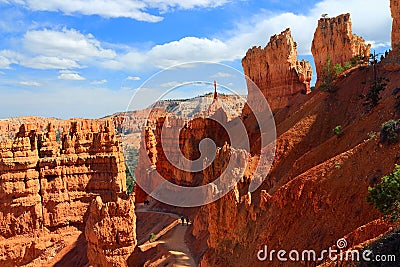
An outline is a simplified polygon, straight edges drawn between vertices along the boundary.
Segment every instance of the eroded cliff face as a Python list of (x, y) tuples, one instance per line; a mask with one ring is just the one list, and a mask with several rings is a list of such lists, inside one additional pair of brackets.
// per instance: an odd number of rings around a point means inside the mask
[(136, 243), (136, 217), (134, 211), (134, 199), (124, 194), (114, 195), (114, 201), (108, 202), (103, 202), (102, 198), (98, 196), (93, 200), (90, 206), (88, 219), (86, 223), (85, 234), (88, 241), (88, 257), (89, 261), (92, 266), (110, 267), (117, 266), (126, 267), (128, 259), (135, 249)]
[(314, 58), (317, 75), (316, 87), (320, 86), (323, 73), (323, 69), (329, 57), (333, 65), (340, 64), (343, 66), (345, 62), (351, 62), (351, 59), (356, 56), (363, 58), (368, 59), (370, 55), (370, 45), (365, 43), (364, 39), (352, 33), (352, 25), (350, 17), (350, 14), (344, 14), (333, 18), (322, 18), (318, 21), (318, 25), (315, 32), (311, 50)]
[(391, 0), (390, 2), (391, 14), (393, 19), (392, 30), (392, 39), (391, 41), (392, 45), (392, 49), (395, 50), (399, 51), (400, 49), (400, 2), (397, 0)]
[[(339, 88), (333, 100), (327, 93), (315, 92), (308, 101), (299, 103), (302, 113), (296, 103), (285, 112), (276, 116), (278, 137), (275, 161), (263, 185), (256, 192), (248, 193), (247, 189), (252, 178), (248, 172), (232, 191), (221, 199), (208, 205), (201, 207), (194, 220), (193, 239), (205, 239), (209, 249), (201, 256), (200, 266), (283, 266), (275, 255), (272, 260), (262, 262), (257, 259), (257, 252), (267, 244), (269, 251), (283, 249), (287, 251), (294, 249), (299, 251), (314, 249), (318, 254), (322, 250), (334, 246), (337, 240), (344, 237), (348, 244), (347, 248), (357, 247), (359, 249), (396, 226), (380, 219), (381, 215), (365, 201), (369, 187), (378, 182), (380, 177), (391, 172), (395, 163), (399, 161), (396, 155), (399, 145), (386, 146), (379, 143), (379, 137), (368, 137), (368, 133), (372, 131), (379, 132), (382, 123), (390, 119), (392, 115), (394, 100), (391, 94), (400, 78), (394, 73), (388, 72), (379, 67), (379, 72), (391, 81), (382, 96), (382, 110), (378, 112), (363, 113), (363, 102), (358, 96), (369, 89), (355, 86), (373, 73), (372, 68), (362, 71), (357, 70), (338, 84)], [(331, 133), (335, 125), (343, 125), (344, 135), (338, 138)], [(285, 262), (285, 266), (299, 266), (299, 262)], [(204, 171), (204, 177), (214, 177), (212, 172)], [(316, 261), (320, 265), (324, 261)]]
[[(301, 92), (305, 94), (310, 92), (310, 82), (312, 78), (312, 69), (310, 63), (304, 60), (300, 61), (297, 60), (297, 45), (292, 38), (290, 28), (280, 34), (272, 36), (269, 42), (265, 48), (257, 47), (249, 49), (242, 61), (244, 72), (258, 87), (264, 95), (273, 111), (277, 110), (286, 106), (291, 98), (295, 95)], [(253, 95), (249, 92), (248, 97), (248, 101), (253, 101)]]
[(32, 125), (22, 125), (14, 141), (8, 141), (1, 144), (0, 149), (0, 189), (0, 200), (1, 206), (0, 213), (1, 237), (8, 238), (17, 235), (28, 233), (33, 229), (39, 229), (42, 224), (43, 218), (43, 213), (41, 202), (39, 174), (37, 169), (37, 165), (39, 158), (39, 152), (37, 146), (37, 134)]
[[(20, 237), (23, 242), (18, 246), (22, 251), (38, 242), (33, 234), (41, 235), (45, 233), (50, 234), (72, 226), (76, 231), (82, 231), (85, 225), (91, 201), (98, 196), (108, 205), (116, 200), (115, 195), (126, 191), (125, 168), (123, 156), (112, 122), (108, 121), (99, 124), (94, 121), (84, 120), (71, 122), (70, 130), (65, 130), (59, 143), (54, 128), (50, 123), (44, 133), (37, 130), (35, 126), (29, 125), (22, 125), (14, 140), (2, 143), (0, 147), (0, 185), (1, 207), (0, 212), (1, 238), (7, 238), (0, 244), (7, 248), (7, 243)], [(13, 258), (6, 256), (0, 259), (3, 266), (13, 262), (19, 264), (29, 262), (37, 258), (41, 257), (40, 253), (21, 253)], [(54, 240), (62, 237), (55, 235)]]
[(385, 65), (385, 69), (392, 71), (396, 71), (400, 69), (400, 2), (397, 0), (391, 0), (390, 2), (391, 14), (393, 19), (392, 28), (391, 42), (392, 46), (392, 50), (387, 57), (383, 60), (383, 64)]

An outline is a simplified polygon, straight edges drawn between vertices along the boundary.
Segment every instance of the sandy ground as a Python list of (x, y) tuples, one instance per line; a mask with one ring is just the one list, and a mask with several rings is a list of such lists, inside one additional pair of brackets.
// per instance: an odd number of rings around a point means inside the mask
[[(171, 213), (159, 211), (148, 210), (143, 208), (135, 211), (138, 213), (144, 212), (147, 213), (153, 213), (159, 215), (163, 215), (171, 217), (175, 219), (173, 223), (169, 225), (156, 234), (158, 238), (153, 247), (158, 244), (162, 246), (166, 249), (168, 256), (166, 262), (162, 265), (167, 266), (197, 266), (193, 257), (186, 243), (184, 238), (186, 232), (188, 228), (185, 224), (183, 227), (179, 219), (179, 215)], [(143, 244), (140, 244), (143, 250), (147, 250), (149, 245), (150, 245), (148, 241)], [(147, 265), (151, 267), (151, 264)]]

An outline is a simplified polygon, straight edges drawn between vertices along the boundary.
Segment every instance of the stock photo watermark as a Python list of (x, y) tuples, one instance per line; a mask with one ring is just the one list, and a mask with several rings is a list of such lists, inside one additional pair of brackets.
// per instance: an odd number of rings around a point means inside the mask
[[(233, 189), (243, 176), (251, 150), (251, 142), (244, 120), (239, 118), (233, 121), (228, 121), (229, 109), (223, 107), (223, 101), (217, 97), (217, 91), (221, 90), (230, 95), (235, 95), (237, 99), (244, 98), (237, 89), (247, 89), (245, 93), (250, 92), (253, 97), (245, 102), (248, 111), (256, 123), (259, 134), (259, 142), (262, 149), (248, 191), (253, 192), (260, 186), (266, 177), (274, 160), (275, 152), (276, 131), (273, 114), (266, 99), (257, 85), (242, 73), (234, 68), (221, 64), (205, 62), (191, 62), (164, 69), (147, 80), (137, 89), (128, 106), (127, 110), (133, 110), (132, 105), (147, 102), (151, 106), (144, 111), (148, 125), (163, 125), (159, 129), (160, 146), (167, 161), (174, 169), (174, 174), (185, 173), (195, 174), (203, 171), (212, 164), (216, 156), (217, 148), (215, 141), (209, 138), (202, 139), (197, 146), (201, 156), (196, 159), (188, 159), (182, 152), (180, 146), (180, 133), (189, 127), (191, 122), (196, 123), (196, 117), (192, 117), (187, 114), (181, 114), (177, 116), (169, 116), (162, 121), (158, 119), (156, 103), (164, 99), (175, 99), (179, 93), (198, 92), (205, 89), (214, 92), (214, 106), (210, 103), (211, 110), (200, 110), (196, 113), (201, 114), (201, 119), (210, 121), (214, 124), (218, 124), (228, 135), (228, 141), (231, 149), (227, 166), (221, 174), (209, 183), (193, 187), (187, 187), (176, 184), (165, 178), (160, 170), (156, 168), (148, 156), (143, 158), (143, 165), (148, 167), (145, 175), (136, 177), (136, 184), (151, 197), (163, 203), (179, 207), (196, 207), (211, 203), (221, 198)], [(221, 115), (220, 108), (224, 110), (225, 115)], [(202, 99), (198, 98), (200, 108)]]
[(396, 262), (396, 255), (374, 255), (373, 251), (368, 249), (360, 251), (361, 250), (353, 250), (351, 249), (345, 250), (348, 244), (346, 239), (342, 238), (336, 241), (336, 245), (337, 249), (332, 247), (318, 252), (314, 250), (292, 250), (288, 251), (281, 249), (282, 250), (269, 249), (267, 245), (263, 245), (265, 246), (257, 252), (257, 260), (264, 262), (270, 261), (271, 262), (277, 260), (281, 262), (302, 262), (317, 262), (330, 261), (334, 262), (338, 261), (361, 262), (359, 261), (368, 262)]

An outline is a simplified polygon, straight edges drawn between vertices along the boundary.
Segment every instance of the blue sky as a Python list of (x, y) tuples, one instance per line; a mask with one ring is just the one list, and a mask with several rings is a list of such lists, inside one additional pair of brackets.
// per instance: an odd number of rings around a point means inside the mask
[(314, 31), (321, 14), (326, 13), (330, 16), (351, 12), (354, 32), (373, 44), (373, 48), (382, 51), (389, 48), (391, 25), (389, 0), (376, 1), (372, 0), (331, 0), (315, 1), (295, 0), (291, 1), (225, 0), (144, 0), (140, 1), (128, 0), (67, 0), (0, 0), (0, 118), (30, 115), (65, 118), (76, 117), (95, 118), (125, 110), (135, 90), (154, 74), (171, 65), (194, 61), (221, 62), (242, 71), (240, 61), (248, 49), (255, 45), (266, 46), (270, 36), (290, 27), (298, 47), (299, 57), (312, 61), (310, 49)]

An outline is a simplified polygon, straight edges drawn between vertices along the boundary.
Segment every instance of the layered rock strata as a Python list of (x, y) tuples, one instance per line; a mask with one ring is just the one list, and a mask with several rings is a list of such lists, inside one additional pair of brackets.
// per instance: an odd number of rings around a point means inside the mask
[[(292, 37), (290, 29), (287, 29), (279, 34), (271, 37), (269, 42), (265, 48), (258, 47), (254, 47), (248, 50), (245, 57), (243, 58), (242, 63), (245, 75), (255, 83), (264, 95), (273, 111), (285, 107), (293, 96), (301, 92), (306, 93), (310, 93), (310, 82), (312, 78), (312, 69), (310, 63), (304, 60), (300, 61), (297, 58), (297, 46)], [(248, 97), (248, 101), (254, 101), (254, 96), (249, 92)]]
[(322, 82), (324, 74), (324, 66), (329, 58), (331, 61), (331, 66), (338, 64), (344, 65), (346, 62), (350, 63), (356, 61), (367, 61), (370, 55), (370, 45), (365, 43), (363, 38), (353, 34), (350, 14), (346, 13), (333, 18), (322, 18), (318, 21), (318, 25), (315, 32), (311, 50), (314, 58), (317, 75), (316, 87), (318, 87)]
[[(37, 232), (48, 231), (53, 232), (59, 229), (72, 226), (80, 230), (84, 229), (87, 217), (90, 215), (89, 206), (93, 199), (100, 197), (105, 204), (111, 207), (129, 206), (133, 211), (133, 205), (129, 205), (130, 200), (126, 200), (128, 204), (123, 204), (117, 196), (126, 191), (125, 167), (122, 151), (111, 121), (107, 121), (99, 124), (94, 121), (84, 120), (72, 121), (69, 130), (65, 130), (58, 143), (55, 128), (50, 123), (44, 133), (38, 131), (36, 126), (22, 124), (14, 140), (0, 143), (0, 237), (8, 239)], [(127, 220), (134, 225), (134, 218), (127, 213)], [(109, 215), (112, 221), (114, 215), (120, 217), (121, 213), (116, 212)], [(7, 263), (7, 258), (0, 258), (0, 262)], [(24, 262), (27, 258), (13, 260)], [(131, 242), (130, 247), (134, 247), (136, 242)], [(134, 235), (129, 238), (134, 239)]]

